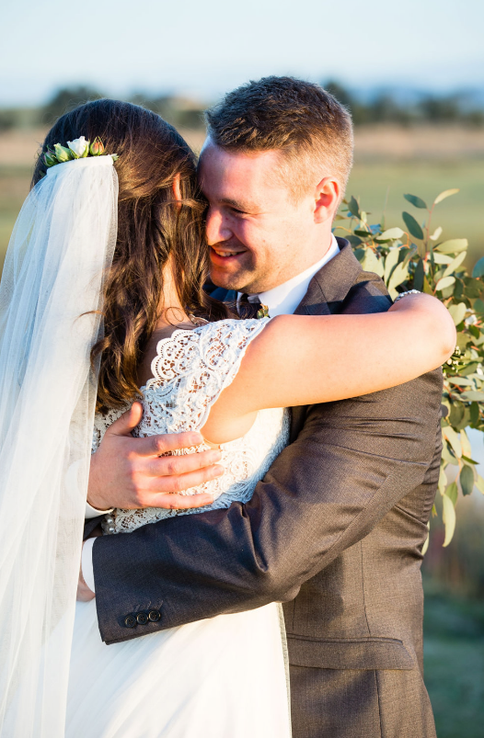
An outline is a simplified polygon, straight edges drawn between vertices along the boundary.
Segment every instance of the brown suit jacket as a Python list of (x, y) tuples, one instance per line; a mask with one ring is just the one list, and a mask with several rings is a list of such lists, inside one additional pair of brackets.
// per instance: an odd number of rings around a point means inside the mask
[[(421, 553), (439, 474), (441, 372), (435, 371), (397, 388), (349, 400), (293, 409), (292, 442), (274, 463), (249, 503), (193, 516), (182, 516), (145, 527), (129, 534), (97, 538), (93, 551), (97, 607), (102, 637), (108, 644), (225, 612), (255, 608), (274, 600), (286, 600), (285, 615), (288, 636), (295, 738), (349, 738), (381, 736), (396, 738), (429, 738), (435, 735), (430, 705), (422, 677), (422, 622)], [(339, 239), (341, 252), (314, 277), (297, 312), (307, 314), (383, 312), (392, 304), (379, 277), (363, 272), (347, 243)], [(126, 626), (127, 614), (153, 609), (162, 614), (159, 620), (134, 627)]]

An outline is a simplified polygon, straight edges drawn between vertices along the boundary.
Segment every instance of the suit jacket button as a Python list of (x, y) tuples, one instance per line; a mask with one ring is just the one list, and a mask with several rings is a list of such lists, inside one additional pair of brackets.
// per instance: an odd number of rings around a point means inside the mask
[(143, 625), (147, 624), (148, 620), (148, 615), (144, 612), (138, 612), (136, 618), (138, 624)]
[(137, 618), (132, 614), (125, 616), (124, 623), (124, 625), (129, 628), (134, 628), (137, 624)]
[(158, 610), (154, 609), (149, 612), (148, 617), (151, 622), (156, 622), (160, 620), (161, 616), (160, 612)]

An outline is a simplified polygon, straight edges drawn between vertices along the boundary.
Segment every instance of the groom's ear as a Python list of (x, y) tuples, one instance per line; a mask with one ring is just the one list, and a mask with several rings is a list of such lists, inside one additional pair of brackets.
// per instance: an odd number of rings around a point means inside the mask
[(315, 190), (314, 222), (318, 224), (328, 221), (332, 222), (335, 216), (339, 204), (341, 192), (341, 186), (337, 179), (330, 177), (324, 177), (318, 184)]

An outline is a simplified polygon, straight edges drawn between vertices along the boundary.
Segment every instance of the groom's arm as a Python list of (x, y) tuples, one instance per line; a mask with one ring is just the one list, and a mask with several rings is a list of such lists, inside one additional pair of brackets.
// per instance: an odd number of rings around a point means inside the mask
[[(108, 644), (207, 617), (259, 607), (271, 601), (294, 598), (301, 584), (327, 565), (344, 550), (366, 535), (399, 500), (420, 484), (434, 454), (441, 389), (440, 372), (434, 372), (405, 385), (364, 397), (309, 408), (299, 437), (278, 458), (248, 504), (233, 504), (230, 508), (167, 519), (129, 533), (97, 538), (93, 550), (97, 609), (102, 637)], [(137, 613), (154, 613), (151, 620), (137, 622)]]

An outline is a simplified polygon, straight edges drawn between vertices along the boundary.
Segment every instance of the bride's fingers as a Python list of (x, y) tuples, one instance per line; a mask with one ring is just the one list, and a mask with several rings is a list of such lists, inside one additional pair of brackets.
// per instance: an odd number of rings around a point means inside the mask
[[(155, 507), (159, 506), (157, 500), (165, 496), (171, 498), (181, 496), (176, 493), (199, 486), (220, 476), (224, 473), (224, 468), (219, 465), (205, 467), (189, 473), (176, 476), (170, 476), (152, 477), (149, 481), (149, 487), (138, 493), (136, 506), (141, 507)], [(193, 499), (195, 496), (188, 496), (188, 499)], [(195, 505), (190, 504), (185, 507), (191, 507)], [(186, 500), (187, 496), (180, 495)]]
[(211, 504), (214, 500), (214, 495), (206, 493), (202, 493), (193, 495), (169, 494), (153, 494), (153, 506), (166, 509), (175, 509), (179, 510), (184, 509), (197, 508)]
[(137, 438), (137, 451), (140, 455), (151, 456), (157, 456), (183, 448), (189, 448), (200, 445), (203, 441), (202, 435), (196, 431), (179, 433), (149, 436), (144, 438)]
[[(212, 449), (201, 452), (174, 456), (167, 456), (154, 458), (147, 462), (145, 466), (146, 473), (154, 477), (161, 477), (185, 475), (198, 470), (215, 465), (220, 461), (222, 455), (220, 450)], [(186, 488), (184, 486), (170, 491), (179, 491)]]

